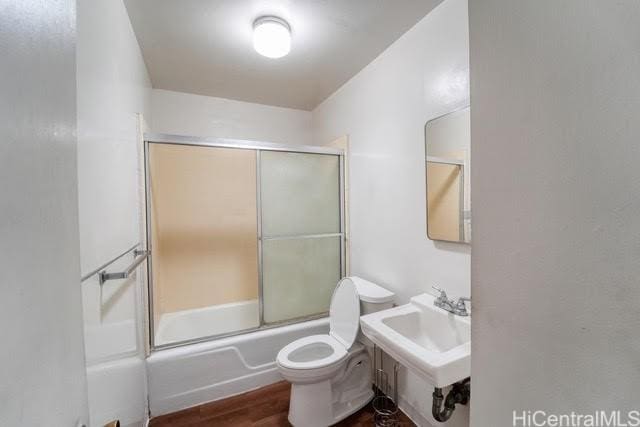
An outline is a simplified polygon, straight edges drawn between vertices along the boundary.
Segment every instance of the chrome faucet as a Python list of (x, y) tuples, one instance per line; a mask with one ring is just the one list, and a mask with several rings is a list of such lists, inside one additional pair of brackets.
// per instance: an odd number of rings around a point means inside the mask
[(471, 301), (471, 299), (466, 297), (461, 297), (456, 301), (450, 300), (444, 290), (433, 285), (432, 288), (440, 293), (434, 302), (434, 305), (456, 315), (461, 316), (469, 316), (469, 313), (466, 307), (465, 301)]

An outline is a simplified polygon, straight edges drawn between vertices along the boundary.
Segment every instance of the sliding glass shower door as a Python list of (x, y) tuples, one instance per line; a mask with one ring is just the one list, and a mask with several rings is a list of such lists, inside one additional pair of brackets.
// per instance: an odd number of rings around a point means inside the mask
[(343, 274), (344, 241), (341, 179), (342, 153), (329, 149), (287, 148), (213, 140), (172, 141), (165, 139), (146, 141), (147, 193), (147, 241), (151, 253), (149, 291), (151, 334), (151, 343), (154, 348), (207, 339), (320, 316), (327, 312), (334, 287)]
[(264, 322), (269, 323), (279, 322), (320, 313), (327, 311), (333, 290), (341, 275), (341, 242), (339, 157), (333, 155), (281, 152), (262, 152), (260, 156), (262, 235), (262, 283), (264, 302)]
[(258, 254), (256, 203), (256, 151), (225, 148), (191, 146), (153, 143), (148, 146), (150, 210), (151, 264), (153, 319), (155, 326), (155, 344), (160, 345), (228, 333), (259, 326), (258, 279)]

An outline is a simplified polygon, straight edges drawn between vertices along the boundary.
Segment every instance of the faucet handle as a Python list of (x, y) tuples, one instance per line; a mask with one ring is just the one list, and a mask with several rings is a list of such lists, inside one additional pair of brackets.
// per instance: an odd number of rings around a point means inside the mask
[(467, 313), (465, 301), (471, 302), (471, 298), (469, 297), (459, 297), (457, 302), (456, 304), (456, 308), (461, 311)]
[(440, 293), (439, 299), (446, 299), (448, 298), (446, 293), (445, 290), (442, 289), (436, 286), (432, 285), (432, 288)]

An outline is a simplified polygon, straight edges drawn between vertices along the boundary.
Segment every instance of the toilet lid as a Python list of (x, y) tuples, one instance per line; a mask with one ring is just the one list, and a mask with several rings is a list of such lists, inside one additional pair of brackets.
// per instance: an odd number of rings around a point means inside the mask
[(360, 303), (358, 293), (356, 287), (352, 281), (346, 278), (339, 282), (333, 294), (330, 307), (330, 335), (342, 344), (348, 349), (352, 346), (355, 341), (359, 329), (360, 309)]

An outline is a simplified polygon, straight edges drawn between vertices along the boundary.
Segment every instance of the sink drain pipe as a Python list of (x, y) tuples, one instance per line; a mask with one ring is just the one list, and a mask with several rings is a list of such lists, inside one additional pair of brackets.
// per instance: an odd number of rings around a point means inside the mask
[[(470, 398), (470, 377), (464, 380), (453, 384), (452, 388), (447, 395), (445, 400), (441, 388), (436, 387), (433, 393), (432, 414), (435, 420), (439, 422), (444, 422), (448, 420), (454, 412), (456, 403), (466, 405)], [(441, 410), (441, 406), (444, 399), (444, 408)]]

